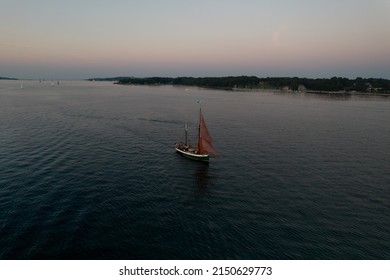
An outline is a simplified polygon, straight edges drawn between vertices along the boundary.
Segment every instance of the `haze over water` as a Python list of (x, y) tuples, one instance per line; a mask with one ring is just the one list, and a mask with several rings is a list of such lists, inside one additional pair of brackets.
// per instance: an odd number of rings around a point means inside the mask
[[(34, 81), (13, 81), (0, 81), (0, 259), (388, 259), (390, 250), (390, 202), (389, 123), (390, 115), (388, 98), (336, 97), (322, 95), (224, 91), (165, 86), (157, 87), (123, 86), (99, 82), (60, 82), (60, 86)], [(174, 143), (184, 136), (184, 120), (188, 121), (191, 139), (195, 138), (198, 114), (197, 100), (202, 100), (203, 113), (216, 147), (223, 155), (212, 159), (208, 165), (184, 158), (174, 152)]]

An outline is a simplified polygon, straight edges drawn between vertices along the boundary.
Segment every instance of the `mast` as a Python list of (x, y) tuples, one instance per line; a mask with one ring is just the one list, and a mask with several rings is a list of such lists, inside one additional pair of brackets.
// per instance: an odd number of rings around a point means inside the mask
[(187, 148), (188, 146), (188, 129), (187, 122), (185, 122), (185, 144)]
[(198, 141), (201, 141), (201, 107), (200, 105), (199, 114), (199, 118), (198, 133)]
[(197, 147), (198, 153), (202, 153), (204, 152), (203, 149), (202, 141), (201, 137), (202, 139), (201, 130), (201, 101), (199, 100), (196, 102), (199, 103), (199, 117), (198, 134), (198, 140)]

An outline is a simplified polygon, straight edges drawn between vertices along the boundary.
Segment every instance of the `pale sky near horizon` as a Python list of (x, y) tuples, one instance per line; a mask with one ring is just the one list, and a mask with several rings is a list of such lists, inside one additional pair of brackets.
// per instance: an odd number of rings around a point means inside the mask
[(260, 77), (291, 76), (319, 78), (337, 76), (352, 78), (367, 77), (390, 78), (390, 0), (298, 0), (294, 1), (274, 0), (168, 0), (162, 1), (144, 0), (140, 1), (110, 0), (36, 0), (0, 0), (0, 76), (33, 79), (81, 79), (93, 77), (134, 76), (140, 77), (157, 76), (201, 76), (252, 75)]

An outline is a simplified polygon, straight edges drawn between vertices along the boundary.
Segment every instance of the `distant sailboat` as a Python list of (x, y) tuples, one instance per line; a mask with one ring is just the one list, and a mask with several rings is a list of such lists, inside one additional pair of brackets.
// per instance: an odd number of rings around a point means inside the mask
[(177, 152), (184, 156), (194, 160), (209, 161), (209, 155), (218, 155), (217, 150), (213, 147), (212, 143), (212, 139), (207, 128), (202, 112), (200, 107), (199, 114), (198, 139), (196, 147), (192, 147), (188, 142), (188, 128), (186, 123), (185, 126), (185, 142), (180, 142), (175, 145), (175, 148)]

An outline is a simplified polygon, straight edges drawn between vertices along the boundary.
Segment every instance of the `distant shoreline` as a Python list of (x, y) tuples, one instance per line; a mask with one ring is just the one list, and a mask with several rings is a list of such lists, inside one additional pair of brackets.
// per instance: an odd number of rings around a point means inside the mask
[(1, 77), (0, 77), (0, 80), (19, 80), (15, 78)]
[(240, 91), (266, 91), (289, 92), (303, 92), (315, 94), (350, 95), (381, 96), (390, 96), (390, 80), (378, 78), (361, 78), (351, 79), (336, 77), (328, 79), (318, 79), (290, 77), (260, 78), (253, 76), (228, 76), (226, 77), (204, 77), (200, 78), (188, 77), (179, 77), (175, 78), (163, 77), (150, 77), (146, 78), (126, 77), (98, 78), (92, 78), (87, 80), (92, 81), (112, 81), (121, 85), (167, 85), (190, 86), (212, 89)]

